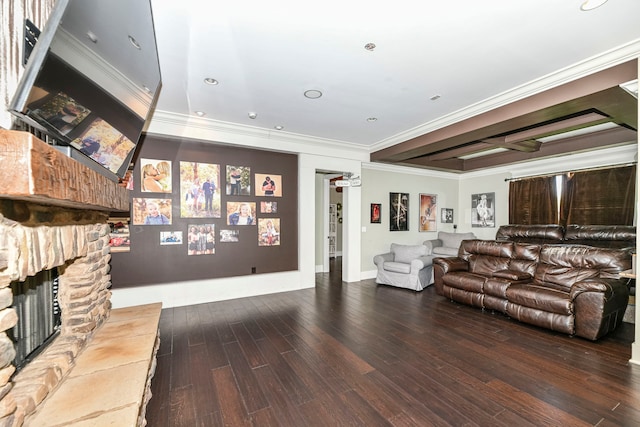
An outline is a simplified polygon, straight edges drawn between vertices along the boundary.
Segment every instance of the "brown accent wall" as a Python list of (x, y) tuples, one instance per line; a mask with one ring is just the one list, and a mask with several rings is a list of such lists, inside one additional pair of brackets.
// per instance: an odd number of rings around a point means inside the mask
[[(154, 284), (249, 275), (255, 270), (255, 274), (298, 270), (298, 159), (297, 155), (217, 144), (191, 139), (153, 135), (144, 135), (133, 172), (134, 188), (131, 192), (131, 198), (171, 198), (172, 225), (130, 225), (130, 252), (112, 253), (111, 272), (113, 288), (122, 288)], [(180, 161), (220, 164), (221, 218), (180, 218)], [(258, 246), (258, 225), (231, 226), (227, 224), (226, 201), (247, 201), (256, 203), (257, 218), (280, 218), (280, 244), (276, 246)], [(172, 164), (172, 194), (140, 192), (140, 159), (170, 160)], [(188, 226), (192, 224), (215, 224), (216, 231), (215, 254), (188, 255), (187, 246)], [(225, 173), (227, 165), (236, 166), (247, 166), (251, 168), (251, 192), (249, 196), (227, 196), (225, 189)], [(282, 176), (282, 197), (256, 196), (254, 174), (273, 174)], [(177, 245), (160, 245), (160, 231), (182, 231), (184, 243)], [(220, 242), (220, 229), (238, 229), (240, 234), (238, 242)], [(260, 201), (277, 201), (277, 213), (260, 214)]]

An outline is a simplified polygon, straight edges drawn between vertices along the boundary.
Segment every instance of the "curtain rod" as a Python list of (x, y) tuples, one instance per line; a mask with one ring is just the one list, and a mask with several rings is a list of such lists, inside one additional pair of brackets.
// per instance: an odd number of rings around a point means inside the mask
[(504, 181), (507, 182), (535, 178), (541, 178), (566, 174), (571, 173), (579, 172), (592, 171), (606, 169), (611, 169), (623, 167), (633, 166), (637, 165), (637, 162), (632, 162), (623, 164), (598, 167), (584, 168), (552, 173), (526, 176), (514, 178), (505, 178)]

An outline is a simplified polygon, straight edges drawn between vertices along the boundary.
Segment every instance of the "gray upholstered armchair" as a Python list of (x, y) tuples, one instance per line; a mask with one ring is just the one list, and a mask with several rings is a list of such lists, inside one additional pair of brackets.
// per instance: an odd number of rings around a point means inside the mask
[(430, 284), (432, 276), (432, 261), (433, 257), (430, 250), (424, 245), (403, 245), (392, 243), (390, 252), (384, 254), (376, 255), (373, 260), (377, 267), (377, 272), (376, 283), (389, 285), (411, 289), (417, 291), (421, 291)]

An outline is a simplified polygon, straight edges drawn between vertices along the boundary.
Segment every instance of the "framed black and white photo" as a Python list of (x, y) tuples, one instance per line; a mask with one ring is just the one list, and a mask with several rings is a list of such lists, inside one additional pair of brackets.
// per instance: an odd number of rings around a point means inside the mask
[(471, 207), (472, 205), (472, 219), (471, 217), (472, 227), (495, 227), (495, 192), (487, 193), (472, 194)]
[(453, 209), (449, 208), (442, 208), (441, 211), (441, 222), (444, 223), (453, 223), (454, 211)]

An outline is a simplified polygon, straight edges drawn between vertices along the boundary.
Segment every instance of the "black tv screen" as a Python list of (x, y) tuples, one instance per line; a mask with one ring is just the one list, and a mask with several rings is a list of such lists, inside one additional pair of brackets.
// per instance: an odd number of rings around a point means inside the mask
[(114, 180), (125, 175), (134, 154), (139, 138), (158, 94), (161, 83), (150, 0), (58, 0), (32, 52), (9, 110), (24, 121), (48, 135), (56, 144), (71, 147), (72, 156)]

